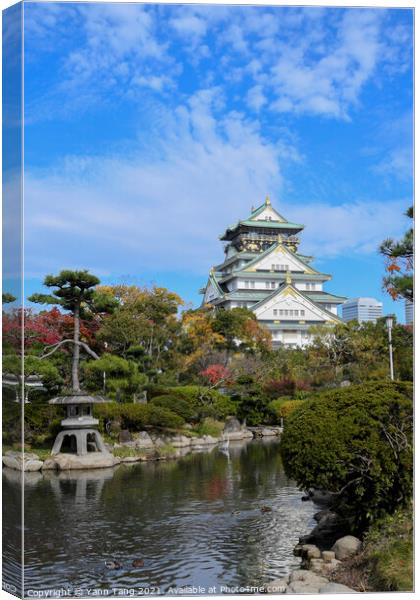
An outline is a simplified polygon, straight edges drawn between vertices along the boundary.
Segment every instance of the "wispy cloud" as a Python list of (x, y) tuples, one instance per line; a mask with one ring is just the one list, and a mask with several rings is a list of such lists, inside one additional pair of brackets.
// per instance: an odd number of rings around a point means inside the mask
[(123, 264), (125, 270), (138, 273), (164, 270), (202, 272), (221, 257), (221, 245), (217, 238), (224, 227), (249, 214), (250, 208), (270, 193), (281, 211), (292, 220), (307, 224), (302, 249), (324, 257), (374, 252), (383, 238), (403, 232), (405, 199), (382, 203), (377, 199), (333, 206), (326, 203), (292, 205), (282, 199), (283, 183), (282, 166), (300, 157), (293, 146), (269, 143), (262, 135), (256, 123), (245, 118), (243, 114), (231, 112), (218, 119), (218, 89), (207, 89), (199, 92), (167, 118), (159, 156), (153, 160), (140, 153), (131, 157), (69, 157), (53, 170), (29, 172), (26, 178), (26, 235), (27, 267), (31, 274), (43, 275), (52, 260), (50, 248), (54, 247), (54, 262), (62, 266), (77, 267), (88, 266), (96, 271), (106, 265), (110, 273), (120, 272)]
[[(125, 4), (79, 4), (57, 10), (60, 5), (47, 3), (39, 6), (28, 5), (25, 15), (30, 53), (51, 51), (60, 39), (59, 81), (41, 97), (32, 112), (45, 119), (51, 111), (51, 103), (71, 104), (80, 110), (105, 101), (110, 90), (114, 91), (115, 99), (137, 99), (136, 87), (146, 87), (167, 97), (180, 85), (183, 72), (187, 67), (195, 70), (196, 90), (210, 80), (244, 86), (239, 93), (247, 105), (258, 112), (266, 98), (265, 109), (277, 112), (304, 113), (348, 120), (352, 108), (358, 105), (367, 82), (376, 81), (380, 68), (388, 78), (407, 68), (410, 63), (409, 33), (403, 25), (389, 27), (387, 10), (339, 9), (332, 10), (253, 7), (195, 6), (169, 6)], [(69, 30), (73, 32), (73, 46), (66, 45)], [(40, 105), (49, 106), (48, 110), (40, 111)]]
[(165, 120), (165, 137), (161, 143), (159, 157), (153, 160), (140, 154), (129, 159), (122, 157), (68, 158), (52, 170), (28, 173), (26, 179), (27, 239), (28, 271), (41, 274), (45, 268), (44, 258), (49, 256), (49, 248), (54, 247), (56, 262), (62, 265), (82, 266), (88, 260), (93, 269), (106, 263), (111, 272), (121, 270), (121, 264), (130, 264), (133, 271), (162, 269), (202, 271), (220, 252), (217, 237), (223, 227), (249, 211), (252, 204), (263, 199), (267, 192), (281, 189), (282, 178), (278, 160), (285, 150), (264, 140), (255, 124), (238, 113), (230, 113), (216, 120), (217, 90), (204, 90), (191, 98), (187, 105), (179, 106), (173, 116)]

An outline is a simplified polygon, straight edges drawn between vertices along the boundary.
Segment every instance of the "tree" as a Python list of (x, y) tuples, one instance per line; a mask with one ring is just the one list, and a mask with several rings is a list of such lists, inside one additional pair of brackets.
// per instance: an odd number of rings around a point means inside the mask
[(125, 358), (136, 359), (151, 376), (156, 375), (162, 371), (166, 371), (177, 366), (177, 349), (181, 327), (177, 315), (179, 307), (183, 305), (182, 299), (176, 294), (166, 289), (156, 286), (150, 289), (133, 286), (110, 286), (98, 288), (100, 292), (113, 295), (117, 302), (117, 307), (112, 314), (104, 319), (98, 337), (102, 341), (107, 343), (113, 353), (120, 354)]
[(86, 384), (88, 388), (97, 391), (110, 392), (112, 398), (122, 400), (122, 395), (124, 395), (126, 400), (132, 400), (134, 395), (139, 391), (141, 387), (147, 383), (147, 377), (143, 374), (139, 373), (138, 366), (135, 362), (126, 360), (124, 358), (110, 354), (105, 354), (97, 360), (89, 362), (83, 365), (83, 369), (86, 376)]
[(73, 317), (73, 336), (72, 340), (62, 340), (54, 344), (54, 348), (44, 356), (49, 355), (56, 351), (59, 347), (67, 343), (71, 343), (73, 347), (72, 374), (72, 388), (75, 393), (80, 391), (79, 369), (80, 353), (80, 347), (82, 347), (91, 355), (95, 358), (99, 358), (86, 343), (80, 341), (80, 320), (85, 311), (94, 310), (94, 289), (100, 282), (98, 278), (85, 270), (80, 271), (62, 270), (57, 276), (47, 275), (44, 280), (44, 285), (49, 288), (54, 288), (51, 294), (34, 294), (28, 298), (32, 302), (50, 305), (52, 304), (61, 306), (65, 310), (70, 311)]
[[(386, 239), (381, 245), (379, 250), (386, 260), (386, 270), (388, 274), (383, 280), (383, 287), (395, 301), (399, 298), (413, 301), (413, 260), (414, 254), (413, 241), (413, 229), (411, 226), (404, 236), (402, 240), (396, 241), (390, 238)], [(413, 219), (413, 207), (410, 207), (405, 214), (411, 219)]]
[(2, 293), (2, 304), (6, 304), (14, 302), (17, 298), (11, 294), (6, 292), (4, 293)]

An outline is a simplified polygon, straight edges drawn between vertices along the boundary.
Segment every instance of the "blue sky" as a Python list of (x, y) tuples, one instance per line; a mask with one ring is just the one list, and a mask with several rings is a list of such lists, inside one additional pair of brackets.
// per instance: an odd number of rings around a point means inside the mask
[(29, 3), (25, 3), (25, 227), (27, 291), (37, 289), (44, 275), (65, 268), (88, 268), (105, 282), (156, 283), (167, 286), (197, 306), (200, 299), (196, 290), (205, 282), (210, 265), (219, 263), (223, 255), (218, 235), (230, 224), (244, 217), (269, 194), (275, 207), (292, 221), (306, 224), (299, 250), (317, 257), (315, 267), (334, 276), (326, 289), (348, 297), (371, 295), (385, 301), (385, 310), (402, 315), (402, 307), (386, 298), (381, 290), (383, 262), (376, 249), (383, 238), (401, 236), (409, 224), (403, 213), (412, 201), (412, 14), (410, 10), (111, 4)]

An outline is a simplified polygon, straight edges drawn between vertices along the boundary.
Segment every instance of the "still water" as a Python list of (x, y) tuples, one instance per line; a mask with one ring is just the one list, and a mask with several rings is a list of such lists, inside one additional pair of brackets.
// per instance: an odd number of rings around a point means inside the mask
[[(313, 527), (313, 504), (301, 502), (302, 494), (284, 474), (277, 441), (252, 441), (233, 444), (224, 452), (217, 448), (201, 453), (192, 454), (176, 460), (122, 465), (116, 468), (84, 471), (29, 473), (25, 478), (25, 595), (35, 597), (34, 591), (65, 589), (67, 594), (85, 596), (89, 593), (107, 595), (150, 593), (167, 594), (193, 585), (199, 593), (233, 593), (235, 587), (257, 586), (285, 574), (300, 561), (291, 554), (298, 537)], [(4, 524), (5, 569), (12, 578), (19, 560), (14, 548), (18, 544), (21, 532), (18, 514), (19, 484), (18, 474), (4, 469), (4, 494), (8, 499)], [(119, 570), (108, 569), (107, 561), (122, 563)], [(132, 567), (134, 559), (144, 560), (144, 566)]]

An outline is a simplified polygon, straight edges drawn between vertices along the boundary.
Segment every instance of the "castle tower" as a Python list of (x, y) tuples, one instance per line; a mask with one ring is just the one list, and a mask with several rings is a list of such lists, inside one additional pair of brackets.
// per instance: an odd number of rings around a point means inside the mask
[(282, 345), (303, 346), (310, 342), (309, 328), (313, 325), (342, 322), (337, 313), (337, 307), (347, 299), (324, 291), (324, 283), (331, 280), (331, 276), (320, 272), (311, 266), (313, 257), (298, 253), (299, 240), (297, 236), (304, 229), (303, 225), (290, 222), (274, 209), (268, 196), (264, 203), (252, 211), (248, 218), (228, 227), (220, 237), (221, 241), (226, 241), (224, 262), (210, 269), (207, 285), (200, 291), (203, 295), (203, 303), (226, 309), (238, 307), (246, 307), (254, 312), (259, 322), (271, 331), (274, 346)]

